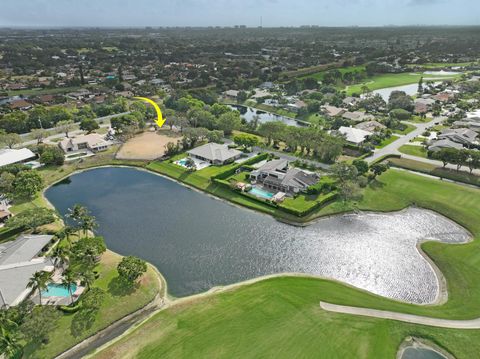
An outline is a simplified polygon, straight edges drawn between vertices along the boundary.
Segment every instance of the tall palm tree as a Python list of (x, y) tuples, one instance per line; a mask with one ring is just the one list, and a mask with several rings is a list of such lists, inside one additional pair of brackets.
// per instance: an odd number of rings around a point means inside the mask
[(65, 238), (70, 248), (71, 248), (72, 245), (71, 240), (71, 235), (75, 233), (76, 229), (74, 227), (67, 225), (66, 225), (63, 230), (64, 234), (65, 234)]
[(41, 271), (36, 271), (33, 275), (29, 280), (27, 284), (27, 288), (31, 288), (34, 291), (38, 290), (39, 293), (40, 305), (42, 305), (42, 296), (41, 292), (47, 289), (48, 288), (47, 283), (51, 280), (52, 274), (53, 273)]
[(69, 263), (69, 257), (70, 253), (68, 249), (59, 245), (57, 245), (54, 249), (52, 253), (54, 265), (55, 267), (59, 268)]
[(72, 289), (77, 279), (77, 275), (72, 271), (70, 270), (66, 270), (63, 274), (63, 276), (62, 285), (66, 287), (69, 293), (71, 299), (71, 303), (73, 303), (73, 296)]
[(94, 231), (92, 230), (98, 227), (98, 222), (97, 224), (96, 219), (94, 216), (87, 214), (83, 216), (82, 216), (80, 221), (81, 223), (81, 225), (80, 225), (84, 232), (84, 236), (87, 237), (88, 233), (88, 231)]
[(91, 285), (92, 285), (96, 278), (95, 273), (90, 269), (86, 269), (79, 273), (80, 280), (84, 283), (87, 289), (90, 289)]

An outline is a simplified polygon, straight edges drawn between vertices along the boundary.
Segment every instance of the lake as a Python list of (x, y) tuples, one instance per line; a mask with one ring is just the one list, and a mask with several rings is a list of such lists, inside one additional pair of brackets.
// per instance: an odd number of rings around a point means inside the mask
[(76, 174), (46, 190), (46, 196), (62, 215), (76, 203), (87, 206), (97, 218), (99, 225), (98, 234), (104, 236), (108, 247), (119, 254), (138, 256), (154, 264), (166, 278), (169, 292), (175, 296), (184, 296), (205, 291), (215, 286), (230, 284), (268, 274), (288, 272), (306, 273), (336, 279), (383, 296), (415, 303), (429, 303), (434, 301), (439, 291), (438, 280), (431, 266), (416, 250), (418, 240), (432, 239), (450, 243), (466, 242), (469, 237), (468, 232), (453, 222), (430, 211), (414, 208), (387, 214), (368, 213), (355, 215), (343, 215), (322, 219), (307, 227), (296, 227), (281, 223), (269, 216), (234, 206), (188, 188), (168, 179), (138, 169), (109, 167), (90, 170)]
[(248, 122), (252, 122), (255, 116), (258, 116), (258, 122), (261, 123), (276, 121), (282, 122), (290, 126), (305, 126), (307, 125), (292, 118), (278, 115), (273, 113), (267, 112), (250, 107), (241, 105), (229, 105), (229, 107), (236, 110), (240, 112), (241, 116)]

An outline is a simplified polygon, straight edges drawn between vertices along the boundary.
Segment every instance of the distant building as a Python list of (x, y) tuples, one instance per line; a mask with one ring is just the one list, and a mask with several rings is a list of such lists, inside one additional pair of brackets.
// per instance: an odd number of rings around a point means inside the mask
[(225, 98), (231, 99), (233, 100), (237, 100), (239, 92), (240, 91), (234, 90), (228, 90), (223, 93)]
[(237, 159), (241, 156), (242, 152), (234, 149), (230, 149), (225, 145), (214, 143), (208, 143), (188, 151), (187, 152), (190, 156), (200, 160), (208, 162), (215, 165), (222, 165), (227, 163), (232, 162)]
[(358, 111), (350, 112), (348, 111), (342, 114), (342, 118), (344, 118), (351, 121), (358, 122), (362, 122), (368, 120), (372, 120), (375, 118), (374, 116), (370, 114), (366, 114), (365, 112)]
[(23, 99), (18, 99), (20, 100), (15, 100), (10, 103), (9, 105), (10, 109), (15, 110), (27, 110), (33, 107), (33, 105), (29, 102)]
[(325, 105), (321, 107), (322, 111), (326, 116), (331, 117), (342, 116), (346, 111), (345, 109), (336, 107), (335, 106)]
[(86, 135), (81, 135), (71, 138), (65, 138), (59, 142), (59, 146), (65, 153), (78, 151), (85, 150), (89, 150), (93, 152), (97, 152), (106, 150), (111, 144), (110, 142), (105, 140), (104, 137), (98, 134), (93, 133)]
[(22, 148), (20, 149), (4, 149), (0, 150), (0, 167), (12, 164), (23, 163), (27, 162), (36, 158), (36, 155), (30, 150), (26, 148)]

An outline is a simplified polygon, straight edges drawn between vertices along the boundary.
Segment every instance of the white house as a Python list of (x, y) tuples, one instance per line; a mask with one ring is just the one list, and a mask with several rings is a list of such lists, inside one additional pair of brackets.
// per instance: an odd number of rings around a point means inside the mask
[(65, 138), (59, 142), (59, 146), (65, 153), (78, 151), (85, 150), (89, 150), (93, 152), (97, 152), (106, 150), (111, 144), (110, 142), (105, 140), (104, 137), (98, 134), (93, 133), (86, 135), (81, 135), (71, 138)]
[(0, 150), (0, 167), (12, 164), (19, 163), (23, 163), (36, 158), (36, 155), (30, 150), (26, 148), (22, 148), (20, 149), (4, 149)]
[(345, 136), (347, 142), (357, 145), (361, 144), (365, 141), (367, 137), (372, 135), (372, 133), (371, 132), (356, 128), (343, 126), (339, 128), (338, 132), (343, 135)]

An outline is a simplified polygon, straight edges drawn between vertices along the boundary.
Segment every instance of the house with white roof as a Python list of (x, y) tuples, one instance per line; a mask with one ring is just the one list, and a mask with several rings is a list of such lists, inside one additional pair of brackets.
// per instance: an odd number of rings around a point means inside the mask
[(32, 151), (27, 148), (22, 148), (20, 149), (4, 149), (0, 150), (0, 167), (12, 164), (23, 163), (27, 162), (36, 158), (36, 155)]
[(347, 142), (348, 142), (355, 145), (359, 145), (363, 143), (367, 138), (373, 134), (372, 132), (367, 131), (360, 129), (352, 127), (347, 127), (343, 126), (339, 128), (338, 132), (343, 135), (345, 136)]
[(42, 271), (46, 271), (50, 272), (54, 270), (54, 266), (50, 258), (44, 256), (40, 256), (41, 251), (51, 240), (53, 236), (49, 235), (21, 235), (16, 240), (9, 242), (0, 244), (0, 307), (5, 306), (14, 306), (20, 303), (31, 293), (31, 289), (27, 288), (29, 280), (35, 272)]

